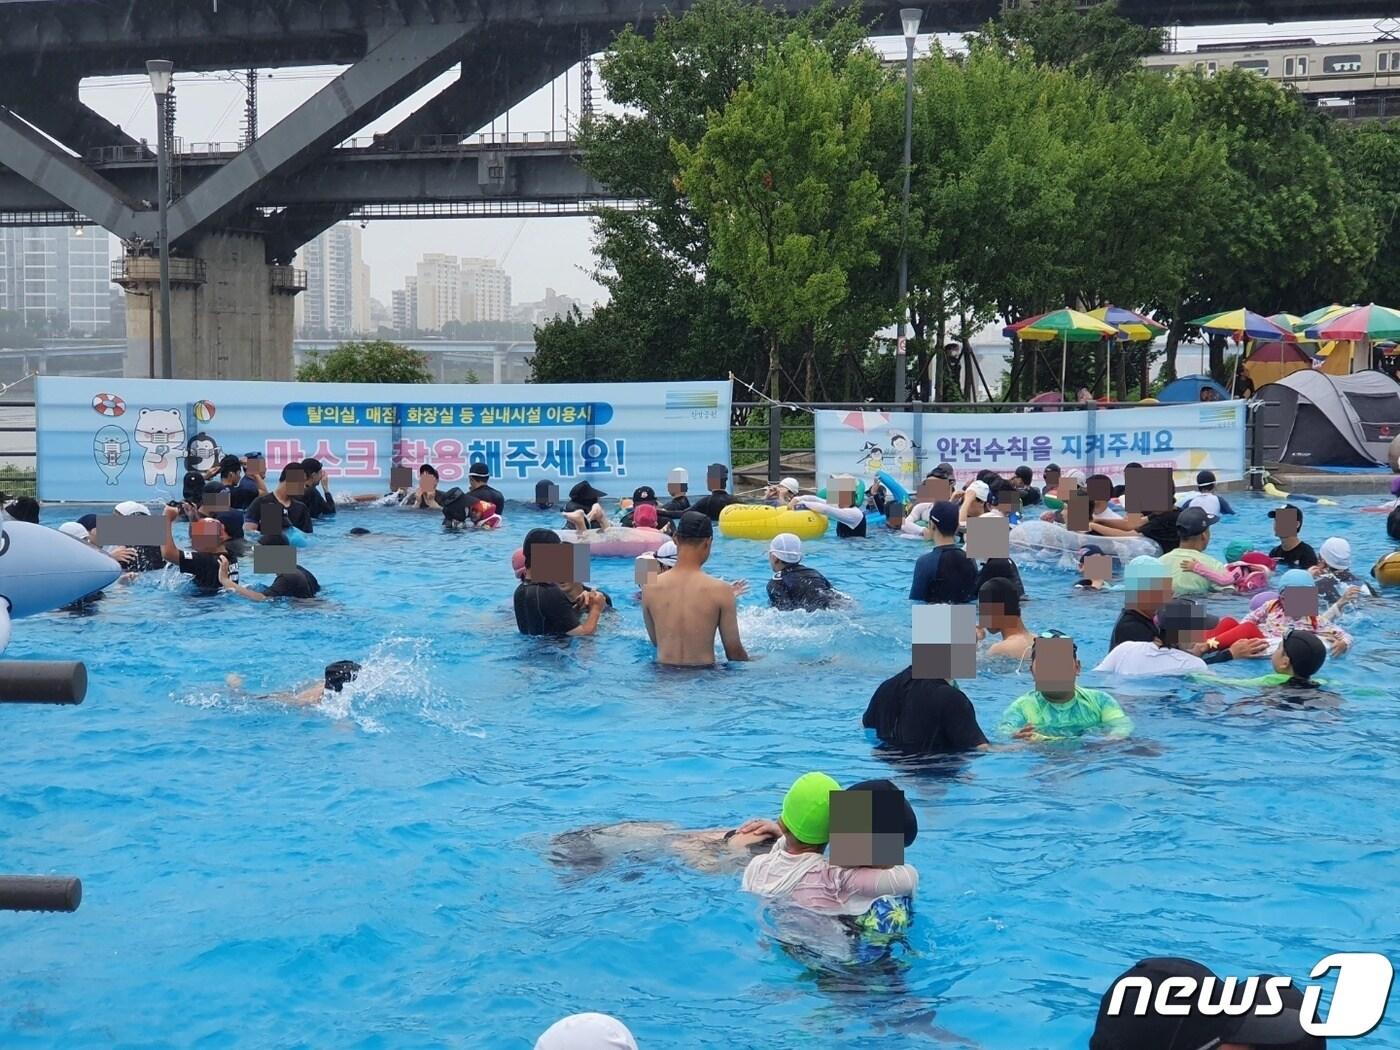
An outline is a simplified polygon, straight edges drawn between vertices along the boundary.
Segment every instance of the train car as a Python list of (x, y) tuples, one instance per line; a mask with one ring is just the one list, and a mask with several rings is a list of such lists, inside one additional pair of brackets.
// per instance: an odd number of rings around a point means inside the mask
[(1194, 51), (1147, 56), (1142, 60), (1145, 67), (1166, 72), (1174, 70), (1196, 71), (1208, 76), (1225, 69), (1242, 69), (1294, 87), (1302, 93), (1312, 96), (1336, 96), (1390, 90), (1400, 91), (1400, 39), (1380, 39), (1369, 42), (1348, 42), (1319, 44), (1311, 38), (1233, 44), (1206, 44)]

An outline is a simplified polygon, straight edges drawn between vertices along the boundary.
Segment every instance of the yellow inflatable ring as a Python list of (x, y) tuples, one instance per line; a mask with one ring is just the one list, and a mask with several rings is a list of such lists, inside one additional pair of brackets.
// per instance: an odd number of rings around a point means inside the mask
[(719, 520), (720, 533), (728, 537), (758, 540), (769, 540), (781, 533), (792, 533), (805, 540), (818, 538), (824, 534), (828, 526), (827, 517), (811, 511), (761, 505), (732, 504), (721, 509)]
[(1388, 554), (1381, 558), (1372, 569), (1372, 575), (1383, 585), (1392, 586), (1400, 583), (1400, 550)]

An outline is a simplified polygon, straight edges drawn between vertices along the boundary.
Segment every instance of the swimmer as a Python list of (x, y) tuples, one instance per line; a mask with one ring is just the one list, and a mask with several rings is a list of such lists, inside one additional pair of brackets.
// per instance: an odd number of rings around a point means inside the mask
[(1125, 641), (1154, 641), (1160, 636), (1154, 619), (1160, 608), (1173, 597), (1172, 578), (1166, 567), (1155, 557), (1143, 555), (1133, 559), (1124, 570), (1124, 607), (1113, 627), (1109, 644), (1110, 650)]
[(933, 540), (935, 546), (915, 562), (909, 598), (913, 601), (929, 604), (967, 604), (976, 598), (974, 587), (978, 569), (976, 565), (956, 543), (960, 509), (954, 501), (938, 501), (929, 509), (930, 521), (924, 532), (926, 538)]
[[(1181, 598), (1166, 603), (1157, 614), (1158, 637), (1151, 641), (1126, 641), (1114, 647), (1094, 670), (1101, 673), (1130, 677), (1205, 673), (1208, 663), (1197, 654), (1203, 647), (1207, 632), (1219, 626), (1219, 620), (1189, 599)], [(1251, 654), (1260, 647), (1267, 648), (1267, 644), (1260, 639), (1244, 639), (1237, 642), (1227, 651), (1233, 656)]]
[(1308, 571), (1318, 580), (1319, 593), (1323, 601), (1330, 603), (1338, 602), (1347, 587), (1355, 586), (1360, 588), (1363, 597), (1377, 597), (1379, 592), (1369, 584), (1356, 577), (1351, 570), (1352, 551), (1348, 541), (1340, 537), (1330, 537), (1319, 547), (1319, 564)]
[(489, 500), (474, 500), (472, 494), (465, 493), (459, 488), (454, 488), (441, 495), (441, 505), (444, 518), (444, 525), (450, 529), (472, 528), (477, 529), (496, 529), (503, 523), (500, 514), (496, 512), (495, 504)]
[(498, 516), (504, 515), (505, 499), (500, 492), (489, 484), (490, 474), (487, 464), (480, 461), (472, 462), (468, 472), (468, 494), (470, 502), (486, 501), (493, 505), (493, 513)]
[(22, 496), (4, 505), (4, 514), (12, 520), (39, 525), (40, 506), (37, 500), (31, 497)]
[(993, 579), (1001, 579), (1010, 582), (1019, 598), (1023, 601), (1027, 599), (1023, 582), (1015, 562), (1009, 558), (987, 558), (979, 569), (974, 580), (974, 593), (980, 590), (982, 585)]
[(990, 749), (989, 743), (978, 722), (974, 706), (963, 691), (945, 679), (914, 678), (912, 664), (877, 686), (862, 718), (862, 726), (871, 731), (881, 745), (908, 755), (929, 756)]
[(225, 575), (235, 583), (238, 578), (237, 562), (229, 554), (227, 546), (228, 534), (224, 523), (216, 518), (201, 518), (189, 524), (193, 551), (182, 551), (175, 543), (172, 530), (173, 522), (180, 512), (179, 507), (167, 506), (164, 513), (165, 535), (161, 547), (162, 556), (168, 564), (176, 565), (181, 573), (192, 577), (199, 592), (206, 594), (218, 593), (222, 588), (221, 578)]
[(1301, 629), (1293, 629), (1288, 632), (1271, 656), (1272, 673), (1251, 678), (1238, 679), (1208, 674), (1193, 675), (1197, 680), (1226, 685), (1245, 687), (1314, 689), (1326, 684), (1312, 677), (1326, 664), (1328, 646), (1316, 633)]
[(1211, 538), (1211, 529), (1220, 519), (1196, 507), (1189, 507), (1178, 512), (1176, 524), (1178, 543), (1177, 548), (1160, 556), (1159, 561), (1171, 573), (1173, 592), (1176, 596), (1208, 592), (1213, 589), (1234, 589), (1235, 580), (1226, 572), (1225, 564), (1205, 551)]
[[(261, 602), (281, 598), (292, 598), (307, 599), (315, 597), (320, 589), (319, 581), (310, 571), (299, 565), (289, 572), (278, 573), (271, 584), (252, 588), (245, 587), (231, 577), (228, 561), (221, 561), (219, 571), (219, 582), (223, 589), (247, 600)], [(275, 543), (270, 536), (264, 539), (270, 546)], [(281, 542), (285, 546), (285, 537), (277, 537)]]
[(671, 498), (659, 508), (659, 516), (663, 522), (672, 526), (691, 505), (688, 496), (688, 471), (682, 467), (675, 467), (668, 473), (667, 492)]
[(535, 1040), (532, 1050), (638, 1050), (635, 1038), (626, 1025), (616, 1018), (606, 1014), (590, 1012), (569, 1015), (554, 1023)]
[(1004, 657), (1019, 661), (1023, 659), (1033, 646), (1034, 637), (1021, 618), (1020, 598), (1014, 585), (1007, 579), (989, 579), (978, 591), (978, 617), (977, 636), (980, 643), (990, 634), (1000, 635), (999, 639), (987, 648), (985, 655), (989, 657)]
[(833, 504), (814, 495), (799, 495), (792, 498), (788, 505), (791, 510), (808, 510), (836, 520), (836, 535), (840, 538), (865, 538), (867, 525), (865, 511), (860, 507), (853, 505), (854, 495), (854, 478), (850, 475), (839, 475), (840, 479), (849, 486), (836, 494), (837, 503)]
[[(639, 556), (639, 560), (648, 557), (653, 558), (658, 564), (658, 574), (664, 573), (675, 567), (678, 555), (678, 551), (674, 540), (663, 543), (653, 554)], [(736, 598), (747, 592), (748, 586), (746, 579), (740, 579), (729, 584)]]
[(661, 520), (661, 515), (654, 489), (646, 484), (635, 488), (632, 497), (632, 504), (623, 515), (619, 523), (625, 527), (639, 527), (636, 515), (644, 507), (650, 507), (650, 522), (640, 527), (648, 527), (657, 528)]
[(296, 462), (284, 467), (280, 473), (278, 484), (274, 490), (259, 496), (250, 503), (244, 513), (244, 528), (260, 532), (263, 514), (268, 513), (280, 517), (284, 527), (294, 527), (307, 534), (313, 533), (311, 514), (306, 504), (295, 498), (304, 492), (305, 474), (301, 462)]
[(794, 497), (800, 495), (800, 485), (795, 479), (789, 477), (781, 480), (778, 484), (766, 486), (763, 493), (763, 500), (775, 506), (788, 506)]
[(979, 479), (970, 482), (963, 492), (959, 512), (960, 523), (965, 525), (968, 519), (994, 513), (990, 507), (991, 491), (987, 482)]
[(1303, 517), (1301, 509), (1291, 504), (1287, 504), (1269, 512), (1267, 516), (1275, 522), (1275, 534), (1281, 541), (1269, 554), (1276, 562), (1289, 568), (1309, 570), (1318, 564), (1318, 557), (1313, 547), (1301, 539), (1300, 533)]
[(1333, 657), (1341, 656), (1350, 647), (1351, 639), (1348, 633), (1333, 622), (1347, 604), (1360, 595), (1360, 589), (1354, 586), (1347, 588), (1339, 599), (1322, 613), (1292, 616), (1285, 610), (1285, 598), (1290, 590), (1317, 592), (1317, 583), (1306, 570), (1294, 569), (1283, 574), (1279, 581), (1280, 597), (1264, 603), (1246, 615), (1245, 622), (1257, 625), (1264, 637), (1276, 640), (1282, 639), (1290, 630), (1301, 628), (1316, 634), (1325, 640)]
[(312, 520), (336, 515), (336, 501), (331, 492), (329, 476), (325, 473), (322, 462), (309, 456), (302, 461), (304, 476), (304, 487), (301, 495), (297, 498), (305, 504)]
[[(311, 683), (297, 691), (268, 694), (244, 694), (247, 698), (281, 703), (289, 706), (306, 707), (317, 706), (325, 700), (329, 692), (340, 693), (345, 685), (355, 681), (362, 667), (359, 663), (348, 660), (340, 660), (325, 666), (323, 681)], [(228, 674), (225, 680), (230, 689), (243, 692), (243, 678), (237, 674)]]
[(691, 509), (696, 512), (705, 514), (713, 522), (719, 520), (720, 513), (724, 507), (736, 502), (735, 498), (727, 491), (729, 472), (727, 466), (717, 463), (707, 466), (707, 483), (710, 488), (709, 493), (696, 501)]
[(555, 865), (581, 874), (596, 873), (620, 861), (649, 862), (665, 852), (697, 870), (708, 873), (739, 872), (753, 857), (770, 851), (775, 837), (768, 833), (740, 833), (739, 828), (684, 829), (670, 822), (623, 821), (615, 824), (591, 826), (563, 833), (552, 838), (548, 859)]
[(1105, 579), (1091, 579), (1087, 577), (1085, 568), (1087, 559), (1093, 556), (1101, 556), (1105, 554), (1102, 548), (1094, 544), (1086, 544), (1077, 551), (1078, 567), (1081, 576), (1073, 585), (1074, 591), (1087, 590), (1105, 590), (1109, 585), (1109, 581)]
[(1037, 741), (1062, 739), (1102, 728), (1111, 739), (1127, 738), (1132, 732), (1132, 723), (1116, 700), (1108, 692), (1079, 686), (1076, 680), (1081, 668), (1075, 643), (1062, 634), (1047, 632), (1035, 639), (1031, 649), (1031, 662), (1036, 688), (1013, 702), (1004, 712), (999, 727), (1000, 734), (1008, 738)]
[(846, 596), (835, 590), (821, 573), (801, 563), (803, 552), (800, 538), (791, 533), (780, 533), (769, 544), (768, 559), (773, 574), (766, 587), (770, 603), (774, 608), (785, 611), (799, 610), (812, 611), (827, 609), (842, 602)]
[(533, 529), (525, 536), (522, 548), (524, 560), (523, 579), (514, 592), (513, 603), (518, 630), (522, 635), (579, 637), (596, 634), (599, 619), (608, 602), (602, 592), (588, 590), (580, 593), (586, 615), (582, 620), (574, 602), (559, 584), (533, 580), (531, 576), (532, 554), (537, 547), (563, 543), (556, 532), (546, 529)]
[(657, 576), (643, 591), (642, 606), (648, 636), (657, 649), (657, 661), (663, 665), (700, 667), (714, 665), (714, 639), (718, 632), (729, 662), (749, 660), (740, 637), (734, 591), (731, 586), (706, 574), (702, 567), (712, 551), (713, 527), (709, 517), (697, 511), (687, 511), (678, 522), (676, 533), (677, 560), (675, 567)]
[(424, 463), (418, 467), (418, 487), (404, 497), (400, 505), (405, 508), (428, 509), (441, 509), (437, 496), (439, 481), (438, 471), (431, 465)]

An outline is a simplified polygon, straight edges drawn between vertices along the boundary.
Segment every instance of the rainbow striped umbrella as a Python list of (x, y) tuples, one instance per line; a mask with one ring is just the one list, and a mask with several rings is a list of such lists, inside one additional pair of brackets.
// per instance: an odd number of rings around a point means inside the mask
[(1400, 338), (1400, 311), (1373, 304), (1345, 311), (1329, 320), (1313, 325), (1306, 330), (1307, 335), (1316, 339), (1349, 341), (1373, 343)]
[(1154, 320), (1135, 311), (1109, 304), (1090, 311), (1088, 315), (1117, 328), (1126, 339), (1134, 341), (1148, 341), (1166, 334), (1167, 328)]
[(1262, 339), (1291, 342), (1297, 340), (1293, 331), (1253, 311), (1242, 308), (1208, 315), (1192, 320), (1187, 323), (1217, 334), (1238, 335), (1245, 339)]
[(1065, 400), (1065, 379), (1067, 368), (1067, 346), (1069, 341), (1084, 342), (1097, 342), (1107, 338), (1123, 338), (1118, 328), (1085, 313), (1069, 308), (1057, 309), (1004, 328), (1003, 335), (1007, 337), (1016, 336), (1023, 340), (1046, 341), (1058, 340), (1062, 342), (1062, 361), (1060, 390), (1061, 400)]
[(1310, 327), (1330, 321), (1354, 308), (1334, 303), (1314, 310), (1304, 315), (1299, 319), (1301, 323), (1295, 326), (1295, 330), (1301, 332)]

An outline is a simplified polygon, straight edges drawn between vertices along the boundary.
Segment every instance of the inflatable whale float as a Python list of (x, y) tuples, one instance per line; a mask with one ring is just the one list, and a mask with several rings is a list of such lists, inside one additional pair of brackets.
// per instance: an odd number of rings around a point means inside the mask
[(12, 620), (59, 608), (105, 587), (115, 581), (121, 573), (120, 565), (106, 553), (53, 529), (24, 522), (5, 520), (0, 523), (0, 613), (0, 652), (9, 643)]

